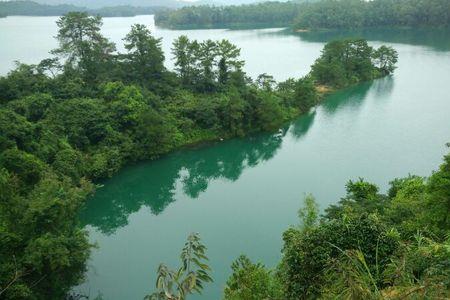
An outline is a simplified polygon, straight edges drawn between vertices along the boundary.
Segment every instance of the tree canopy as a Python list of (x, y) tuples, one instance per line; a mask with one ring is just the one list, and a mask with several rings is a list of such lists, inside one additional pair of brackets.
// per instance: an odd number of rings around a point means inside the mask
[(117, 5), (107, 4), (109, 5), (101, 8), (90, 8), (66, 4), (49, 5), (26, 0), (16, 0), (12, 1), (0, 1), (0, 17), (13, 16), (61, 16), (70, 12), (85, 12), (91, 15), (99, 15), (103, 17), (129, 17), (139, 15), (149, 15), (168, 10), (168, 8), (161, 6), (138, 7), (127, 5)]
[(445, 0), (432, 0), (428, 1), (420, 0), (376, 0), (372, 1), (354, 0), (324, 0), (317, 2), (304, 4), (299, 14), (293, 22), (294, 28), (309, 29), (336, 29), (366, 27), (395, 26), (446, 26), (450, 24), (450, 18), (447, 12), (450, 10), (450, 3)]
[(399, 26), (448, 26), (450, 22), (448, 13), (450, 6), (448, 0), (375, 0), (371, 1), (357, 0), (322, 0), (318, 1), (304, 1), (268, 2), (236, 6), (192, 6), (170, 11), (157, 12), (155, 19), (157, 25), (170, 28), (225, 28), (290, 27), (303, 30), (357, 28), (362, 27)]

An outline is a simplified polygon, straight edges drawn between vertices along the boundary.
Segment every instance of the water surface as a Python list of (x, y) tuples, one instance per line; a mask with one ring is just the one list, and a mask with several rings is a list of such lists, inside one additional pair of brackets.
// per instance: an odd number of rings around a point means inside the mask
[[(356, 86), (333, 95), (314, 111), (285, 127), (281, 137), (263, 134), (173, 153), (159, 160), (127, 167), (104, 185), (88, 203), (81, 215), (81, 221), (99, 247), (92, 252), (86, 283), (77, 289), (92, 296), (102, 294), (105, 299), (140, 299), (154, 288), (156, 268), (161, 261), (178, 267), (178, 255), (189, 232), (199, 232), (207, 246), (215, 282), (207, 286), (204, 294), (189, 299), (219, 299), (233, 260), (243, 253), (274, 268), (280, 257), (281, 234), (289, 226), (297, 223), (297, 211), (305, 193), (314, 193), (322, 209), (345, 195), (344, 185), (348, 180), (362, 177), (377, 184), (385, 191), (389, 180), (411, 173), (426, 176), (441, 162), (442, 155), (447, 151), (444, 144), (450, 140), (450, 32), (438, 30), (381, 30), (293, 35), (277, 29), (232, 31), (222, 30), (175, 31), (152, 28), (156, 36), (163, 37), (163, 48), (169, 58), (171, 41), (181, 33), (193, 38), (227, 38), (242, 48), (242, 55), (247, 62), (245, 70), (253, 77), (261, 73), (271, 73), (279, 80), (306, 74), (326, 41), (339, 37), (365, 36), (375, 47), (385, 42), (398, 50), (400, 60), (394, 76)], [(55, 46), (49, 35), (56, 33), (52, 18), (17, 18), (0, 19), (0, 45), (8, 40), (8, 48), (0, 47), (1, 72), (6, 72), (12, 59), (19, 59), (33, 63), (46, 56), (46, 52)], [(104, 34), (119, 43), (131, 24), (153, 21), (150, 17), (105, 19)], [(15, 37), (4, 28), (15, 28), (19, 34)], [(42, 27), (45, 32), (33, 32), (36, 42), (29, 32)]]
[[(242, 57), (246, 62), (245, 71), (253, 77), (263, 73), (269, 73), (279, 80), (300, 76), (309, 72), (309, 67), (320, 52), (320, 43), (310, 43), (303, 45), (294, 42), (298, 39), (294, 36), (277, 34), (283, 29), (235, 30), (216, 29), (212, 30), (169, 30), (158, 28), (154, 25), (153, 16), (137, 16), (131, 17), (103, 18), (102, 34), (115, 43), (119, 52), (124, 52), (123, 39), (130, 30), (132, 25), (137, 23), (147, 25), (155, 36), (162, 38), (162, 47), (166, 55), (166, 64), (168, 68), (173, 69), (173, 63), (171, 51), (173, 40), (184, 34), (190, 38), (200, 40), (211, 39), (215, 40), (222, 39), (229, 39), (242, 48)], [(4, 75), (14, 67), (14, 61), (19, 61), (23, 63), (34, 64), (43, 59), (52, 56), (48, 53), (57, 47), (57, 42), (54, 38), (57, 34), (57, 28), (55, 24), (58, 17), (9, 17), (0, 19), (0, 68), (0, 75)], [(287, 56), (293, 58), (286, 61)], [(274, 49), (273, 45), (280, 45)], [(291, 64), (295, 62), (296, 66)]]
[[(153, 288), (156, 268), (161, 261), (177, 267), (179, 252), (189, 231), (199, 232), (207, 245), (215, 282), (207, 287), (203, 296), (196, 296), (191, 299), (219, 299), (233, 260), (243, 253), (274, 268), (279, 259), (282, 245), (281, 234), (289, 226), (297, 223), (297, 211), (305, 193), (314, 193), (322, 209), (345, 195), (344, 185), (348, 180), (362, 177), (375, 183), (385, 190), (389, 180), (411, 173), (426, 176), (439, 164), (446, 150), (444, 144), (450, 140), (450, 103), (449, 98), (450, 52), (437, 46), (400, 43), (388, 40), (400, 53), (399, 68), (394, 76), (357, 86), (331, 96), (313, 112), (300, 118), (285, 128), (282, 138), (264, 134), (244, 139), (236, 139), (197, 149), (182, 150), (157, 161), (130, 166), (105, 184), (88, 204), (82, 216), (93, 241), (97, 241), (100, 247), (93, 254), (86, 288), (104, 293), (106, 299), (138, 299)], [(311, 43), (301, 37), (270, 34), (270, 38), (278, 37), (282, 42), (272, 44), (278, 53), (304, 47), (303, 53), (319, 53), (324, 41)], [(266, 72), (278, 74), (294, 74), (306, 66), (314, 57), (280, 56), (272, 60), (289, 61), (289, 68), (282, 64)], [(260, 49), (257, 37), (252, 44), (246, 39), (251, 52)], [(251, 35), (247, 31), (235, 34)], [(374, 40), (372, 44), (378, 45), (380, 41)], [(257, 30), (255, 36), (261, 36)]]

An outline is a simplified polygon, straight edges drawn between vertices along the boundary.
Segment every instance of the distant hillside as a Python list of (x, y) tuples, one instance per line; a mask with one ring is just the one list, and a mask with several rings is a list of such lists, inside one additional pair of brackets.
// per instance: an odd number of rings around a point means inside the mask
[[(242, 5), (214, 6), (209, 5), (184, 7), (179, 9), (163, 11), (156, 14), (155, 21), (158, 26), (175, 29), (226, 28), (292, 27), (296, 30), (347, 29), (386, 26), (394, 27), (450, 26), (450, 0), (355, 0), (296, 0), (287, 2), (276, 1)], [(249, 0), (231, 0), (235, 1), (251, 1)]]
[[(183, 0), (37, 0), (35, 1), (41, 4), (56, 5), (66, 4), (85, 7), (90, 8), (97, 8), (115, 6), (137, 6), (141, 7), (158, 6), (173, 8), (179, 8), (184, 6), (201, 5), (235, 5), (248, 4), (260, 2), (266, 2), (263, 0), (199, 0), (195, 1)], [(289, 0), (282, 0), (279, 2), (284, 2)]]
[(72, 11), (82, 11), (94, 15), (100, 15), (104, 17), (133, 16), (138, 15), (153, 14), (167, 10), (167, 8), (155, 6), (151, 7), (142, 7), (122, 6), (106, 7), (95, 9), (67, 4), (53, 5), (40, 4), (32, 1), (10, 1), (6, 2), (0, 2), (0, 17), (20, 15), (23, 16), (59, 16)]
[(276, 27), (285, 27), (290, 26), (298, 15), (301, 6), (300, 1), (293, 1), (285, 2), (275, 1), (273, 2), (265, 2), (252, 4), (221, 6), (196, 6), (186, 7), (175, 10), (162, 11), (157, 13), (155, 19), (157, 25), (163, 27), (175, 29), (217, 28), (253, 28)]
[(122, 6), (147, 7), (163, 7), (176, 8), (192, 4), (191, 2), (174, 0), (36, 0), (36, 2), (41, 4), (56, 5), (66, 4), (96, 9), (97, 8), (107, 7)]

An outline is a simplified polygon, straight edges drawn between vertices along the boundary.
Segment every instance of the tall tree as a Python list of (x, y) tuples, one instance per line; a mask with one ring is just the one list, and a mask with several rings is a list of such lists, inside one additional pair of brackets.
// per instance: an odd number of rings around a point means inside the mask
[(225, 84), (229, 81), (231, 72), (241, 71), (242, 67), (243, 67), (244, 63), (243, 61), (239, 59), (240, 53), (240, 49), (238, 48), (227, 40), (223, 40), (218, 43), (217, 52), (219, 58), (218, 65), (219, 70), (218, 71), (218, 79), (220, 84)]
[(86, 13), (80, 12), (72, 12), (61, 17), (57, 22), (59, 29), (57, 37), (59, 43), (59, 47), (51, 52), (66, 59), (66, 66), (80, 71), (86, 81), (94, 80), (107, 73), (108, 63), (111, 62), (111, 55), (116, 49), (114, 43), (109, 42), (100, 32), (102, 24), (102, 20), (100, 16), (90, 16)]
[(187, 36), (183, 35), (176, 39), (173, 44), (172, 53), (175, 58), (175, 64), (176, 70), (180, 76), (183, 84), (187, 85), (191, 85), (194, 83), (197, 71), (196, 67), (197, 61), (196, 55), (198, 52), (199, 44), (195, 41), (191, 42)]
[(199, 56), (200, 64), (202, 69), (201, 72), (201, 79), (202, 89), (205, 91), (213, 91), (215, 84), (216, 75), (213, 70), (216, 60), (217, 43), (211, 40), (206, 40), (200, 44), (198, 56)]
[(139, 24), (133, 25), (131, 30), (124, 39), (125, 43), (125, 47), (128, 51), (127, 65), (129, 68), (129, 74), (131, 81), (137, 82), (141, 82), (144, 86), (148, 86), (151, 80), (155, 80), (161, 78), (162, 73), (165, 71), (164, 62), (165, 57), (161, 47), (161, 43), (162, 39), (153, 37), (149, 29), (145, 25)]
[(391, 47), (386, 46), (382, 45), (384, 46), (380, 46), (377, 50), (375, 50), (372, 56), (375, 64), (379, 69), (382, 73), (384, 75), (392, 74), (395, 69), (395, 65), (398, 61), (398, 55), (396, 51), (396, 50)]

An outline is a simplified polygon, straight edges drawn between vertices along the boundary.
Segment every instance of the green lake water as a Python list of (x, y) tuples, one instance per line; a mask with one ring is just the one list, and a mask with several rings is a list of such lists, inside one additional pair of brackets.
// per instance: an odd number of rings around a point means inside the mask
[[(241, 47), (248, 74), (254, 77), (261, 73), (273, 74), (278, 80), (305, 75), (326, 41), (339, 37), (365, 37), (373, 45), (388, 44), (398, 50), (400, 59), (394, 76), (362, 84), (332, 95), (313, 111), (284, 127), (282, 136), (264, 134), (178, 151), (155, 161), (129, 166), (112, 178), (103, 182), (104, 186), (88, 202), (80, 217), (82, 224), (89, 232), (91, 241), (99, 246), (92, 252), (85, 283), (76, 289), (93, 297), (101, 293), (107, 299), (140, 299), (153, 290), (158, 265), (162, 261), (173, 267), (178, 266), (178, 256), (189, 232), (199, 232), (207, 247), (215, 282), (207, 286), (202, 296), (193, 296), (188, 299), (220, 299), (225, 282), (231, 271), (229, 264), (242, 253), (273, 268), (280, 259), (281, 235), (288, 226), (298, 223), (297, 212), (305, 193), (314, 193), (322, 209), (344, 197), (346, 181), (362, 177), (377, 184), (385, 191), (391, 179), (412, 174), (428, 176), (440, 163), (447, 150), (444, 143), (450, 142), (450, 30), (373, 30), (356, 32), (289, 34), (277, 29), (232, 31), (220, 30), (173, 31), (154, 28), (155, 35), (164, 38), (163, 46), (169, 58), (170, 42), (181, 33), (193, 38), (226, 38)], [(30, 46), (25, 37), (14, 42), (4, 28), (13, 28), (16, 22), (28, 22), (31, 27), (48, 26), (47, 35), (57, 30), (50, 25), (56, 18), (18, 18), (0, 19), (0, 45), (9, 40), (23, 47)], [(151, 22), (151, 17), (106, 19), (104, 33), (118, 43), (134, 22)], [(39, 45), (39, 51), (30, 56), (23, 49), (15, 53), (28, 62), (43, 58), (54, 45), (49, 38), (47, 45)], [(8, 70), (13, 50), (0, 48), (3, 74)]]

